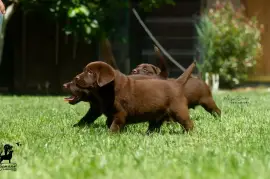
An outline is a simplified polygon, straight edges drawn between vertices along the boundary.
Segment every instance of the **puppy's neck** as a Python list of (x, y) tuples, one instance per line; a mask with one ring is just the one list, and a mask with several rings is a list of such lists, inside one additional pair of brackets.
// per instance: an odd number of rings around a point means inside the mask
[(114, 79), (115, 85), (115, 92), (117, 92), (122, 89), (125, 87), (123, 86), (126, 86), (129, 80), (128, 76), (127, 76), (119, 71), (117, 70), (115, 70), (115, 81)]

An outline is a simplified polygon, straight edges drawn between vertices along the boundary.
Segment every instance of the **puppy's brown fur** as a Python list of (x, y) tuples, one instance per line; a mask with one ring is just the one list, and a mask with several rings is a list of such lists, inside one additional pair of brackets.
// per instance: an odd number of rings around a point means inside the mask
[[(91, 105), (88, 111), (84, 117), (77, 123), (73, 125), (74, 127), (79, 126), (79, 127), (91, 124), (102, 114), (100, 111), (99, 104), (96, 98), (91, 94), (87, 94), (82, 90), (78, 88), (74, 82), (74, 80), (71, 81), (64, 84), (63, 85), (64, 91), (68, 92), (71, 96), (68, 101), (69, 104), (74, 105), (82, 101), (87, 102)], [(101, 39), (99, 48), (101, 53), (100, 54), (102, 59), (109, 64), (115, 69), (118, 69), (115, 59), (113, 55), (111, 44), (109, 40), (110, 39), (105, 38)]]
[(193, 128), (193, 123), (191, 119), (190, 121), (186, 98), (181, 90), (189, 77), (196, 63), (194, 63), (177, 79), (173, 81), (156, 79), (142, 80), (135, 80), (114, 69), (106, 63), (102, 62), (92, 62), (87, 65), (82, 73), (76, 76), (75, 81), (80, 88), (89, 90), (89, 92), (93, 94), (98, 98), (102, 113), (107, 116), (107, 125), (110, 126), (110, 131), (117, 132), (125, 126), (123, 125), (149, 121), (148, 131), (152, 131), (154, 129), (159, 129), (163, 122), (165, 117), (169, 116), (175, 121), (181, 124), (187, 132)]
[[(74, 105), (82, 101), (87, 102), (91, 105), (88, 111), (85, 116), (83, 116), (79, 122), (73, 125), (74, 127), (78, 126), (81, 127), (83, 126), (92, 124), (102, 113), (100, 111), (100, 105), (98, 101), (93, 94), (86, 94), (85, 91), (78, 88), (74, 82), (74, 80), (71, 81), (63, 85), (64, 91), (68, 92), (71, 96), (68, 101), (70, 105)], [(114, 58), (110, 41), (107, 39), (102, 39), (100, 43), (100, 53), (102, 58), (106, 63), (110, 64), (113, 68), (117, 70), (119, 69)], [(142, 79), (159, 78), (158, 76), (154, 76), (150, 75), (146, 76), (147, 75), (130, 75), (128, 76), (134, 79)]]
[(64, 91), (65, 91), (72, 95), (70, 96), (68, 102), (70, 103), (68, 104), (74, 105), (82, 101), (87, 102), (90, 104), (90, 107), (86, 114), (81, 118), (79, 122), (73, 125), (73, 127), (79, 126), (79, 127), (91, 124), (102, 114), (99, 105), (98, 100), (93, 94), (85, 92), (85, 90), (78, 88), (75, 83), (74, 80), (71, 81), (63, 85)]
[[(198, 78), (194, 77), (190, 77), (184, 87), (184, 94), (188, 101), (188, 107), (193, 109), (198, 105), (200, 105), (207, 111), (211, 114), (221, 116), (221, 111), (217, 106), (213, 99), (211, 91), (206, 83), (202, 80)], [(138, 65), (134, 70), (133, 69), (131, 74), (135, 74), (148, 75), (158, 76), (163, 79), (167, 79), (168, 75), (167, 66), (165, 60), (163, 56), (157, 47), (155, 47), (155, 50), (156, 54), (160, 59), (160, 69), (157, 67), (151, 64), (144, 64)], [(167, 80), (176, 80), (171, 78), (170, 78)], [(154, 70), (151, 69), (156, 69)]]
[(151, 75), (160, 74), (161, 70), (157, 67), (153, 65), (149, 64), (146, 64), (144, 63), (139, 65), (134, 69), (133, 69), (131, 73), (134, 74), (141, 74), (138, 72), (143, 71), (144, 74), (147, 75)]
[[(71, 95), (69, 98), (66, 98), (66, 102), (67, 100), (69, 104), (74, 105), (82, 101), (87, 102), (90, 104), (90, 107), (86, 114), (81, 118), (79, 122), (73, 125), (73, 127), (81, 127), (83, 126), (92, 124), (97, 118), (101, 116), (102, 112), (101, 112), (99, 100), (92, 93), (86, 92), (87, 91), (78, 87), (77, 87), (73, 78), (73, 80), (62, 85), (64, 90), (65, 91)], [(155, 78), (158, 79), (158, 76), (137, 75), (136, 75), (129, 75), (130, 78), (139, 80), (146, 79), (151, 79)]]
[(132, 75), (140, 74), (143, 75), (149, 75), (154, 76), (158, 75), (159, 78), (162, 78), (167, 79), (168, 75), (167, 65), (164, 58), (157, 47), (154, 47), (156, 56), (159, 58), (159, 62), (158, 65), (159, 67), (156, 66), (151, 64), (145, 63), (139, 65), (134, 69), (131, 72)]

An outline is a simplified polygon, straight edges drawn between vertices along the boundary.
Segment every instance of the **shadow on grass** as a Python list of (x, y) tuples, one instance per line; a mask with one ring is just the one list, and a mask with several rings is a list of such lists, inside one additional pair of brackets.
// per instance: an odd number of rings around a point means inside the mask
[(76, 126), (74, 127), (72, 123), (72, 127), (75, 129), (93, 128), (96, 129), (104, 128), (107, 126), (105, 124), (99, 123), (91, 123), (93, 124), (88, 124), (80, 126)]

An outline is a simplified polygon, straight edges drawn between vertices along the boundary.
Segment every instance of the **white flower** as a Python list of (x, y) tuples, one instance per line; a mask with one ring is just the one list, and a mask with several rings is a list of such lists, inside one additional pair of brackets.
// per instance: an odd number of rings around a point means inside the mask
[(239, 84), (239, 80), (235, 78), (231, 79), (233, 80), (235, 84)]

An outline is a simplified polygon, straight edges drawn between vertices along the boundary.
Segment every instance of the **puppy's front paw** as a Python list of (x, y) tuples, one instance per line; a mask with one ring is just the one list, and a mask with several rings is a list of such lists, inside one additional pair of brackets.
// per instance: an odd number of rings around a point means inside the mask
[(87, 126), (87, 123), (85, 122), (79, 122), (75, 124), (74, 123), (73, 127), (83, 127)]
[(80, 125), (77, 123), (72, 126), (74, 127), (78, 127)]

